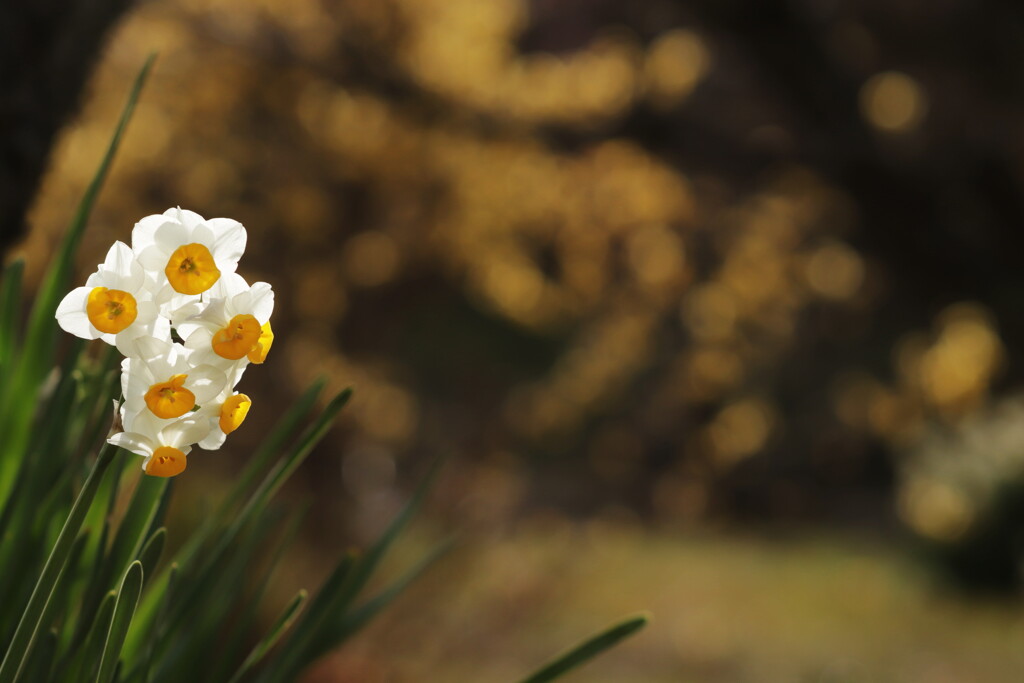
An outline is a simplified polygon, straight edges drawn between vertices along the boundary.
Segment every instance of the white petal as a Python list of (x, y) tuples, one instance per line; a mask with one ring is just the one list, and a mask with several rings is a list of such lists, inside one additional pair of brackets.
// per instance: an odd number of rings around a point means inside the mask
[(240, 293), (245, 292), (249, 290), (249, 286), (245, 279), (240, 275), (236, 273), (222, 273), (222, 275), (210, 290), (213, 298), (231, 299)]
[(166, 318), (158, 315), (153, 318), (151, 323), (147, 324), (145, 327), (148, 335), (166, 343), (172, 343), (171, 330), (170, 321)]
[(202, 416), (197, 416), (193, 414), (176, 420), (162, 429), (159, 440), (166, 445), (184, 450), (185, 446), (197, 443), (206, 437), (211, 429), (210, 419)]
[(191, 414), (196, 417), (202, 417), (219, 421), (221, 405), (230, 393), (223, 389), (216, 399), (208, 402)]
[[(166, 320), (162, 326), (157, 318), (157, 306), (151, 301), (144, 300), (137, 303), (137, 317), (129, 327), (115, 335), (104, 335), (103, 339), (116, 346), (125, 357), (138, 357), (140, 351), (135, 341), (142, 337), (154, 337), (159, 340), (164, 338), (159, 334), (166, 326)], [(165, 335), (169, 344), (169, 327)]]
[[(162, 247), (167, 253), (168, 257), (181, 246), (190, 243), (189, 229), (177, 222), (168, 222), (159, 227), (154, 235), (154, 241), (156, 245)], [(161, 268), (166, 267), (166, 261), (162, 264)], [(139, 256), (141, 261), (142, 255)], [(143, 265), (147, 265), (144, 261)]]
[[(178, 246), (168, 247), (161, 243), (156, 243), (136, 252), (139, 263), (148, 271), (154, 275), (153, 282), (161, 287), (166, 279), (164, 272), (171, 255)], [(162, 229), (175, 224), (165, 224)]]
[(108, 437), (107, 442), (113, 445), (146, 457), (151, 456), (156, 447), (153, 441), (143, 434), (131, 432), (121, 432)]
[(207, 221), (207, 225), (213, 230), (215, 237), (214, 246), (212, 250), (214, 258), (218, 263), (225, 262), (237, 263), (243, 254), (247, 243), (247, 232), (240, 222), (226, 218), (214, 218)]
[(77, 287), (67, 294), (58, 306), (55, 317), (60, 327), (71, 334), (84, 339), (97, 339), (101, 334), (89, 321), (86, 309), (87, 299), (93, 287)]
[(169, 217), (165, 214), (158, 214), (145, 217), (136, 223), (132, 232), (132, 248), (137, 255), (155, 243), (154, 236), (157, 229), (165, 223), (169, 222)]
[(203, 405), (215, 398), (224, 387), (227, 381), (225, 371), (210, 365), (200, 365), (189, 370), (185, 387), (194, 393), (197, 403)]
[(250, 362), (247, 357), (237, 360), (233, 360), (224, 358), (215, 353), (211, 346), (206, 348), (198, 349), (193, 351), (190, 360), (195, 366), (208, 365), (212, 366), (220, 370), (227, 376), (237, 373), (239, 366), (246, 366)]
[[(248, 364), (249, 363), (239, 363), (235, 367), (230, 368), (226, 371), (227, 381), (225, 387), (225, 391), (229, 396), (240, 381)], [(227, 396), (224, 397), (226, 400)]]
[(179, 222), (180, 222), (190, 230), (194, 228), (197, 225), (204, 222), (204, 218), (197, 213), (189, 210), (184, 210), (179, 207), (175, 208), (175, 214)]
[(203, 244), (210, 250), (212, 255), (213, 248), (215, 241), (215, 237), (213, 231), (207, 226), (205, 222), (201, 222), (192, 227), (190, 233), (190, 242)]
[(154, 326), (159, 313), (157, 304), (149, 299), (137, 300), (137, 315), (135, 320), (132, 324), (133, 326), (148, 327)]
[(138, 404), (134, 405), (126, 400), (121, 409), (122, 424), (127, 431), (147, 435), (150, 439), (155, 439), (161, 428), (169, 420), (163, 420), (153, 415), (146, 404), (140, 400)]
[(211, 451), (218, 450), (226, 440), (227, 436), (217, 425), (213, 425), (210, 432), (207, 437), (198, 442), (198, 446), (204, 450)]
[(166, 381), (175, 374), (181, 374), (187, 370), (187, 359), (178, 345), (149, 336), (142, 336), (135, 340), (135, 346), (138, 352), (138, 357), (144, 362), (155, 381)]
[(198, 295), (188, 295), (179, 294), (171, 297), (162, 307), (175, 329), (181, 323), (193, 316), (197, 315), (203, 311), (205, 307), (203, 303)]
[(131, 383), (135, 375), (131, 370), (131, 360), (126, 357), (121, 361), (121, 370), (120, 383), (122, 394), (126, 398), (132, 394)]
[(262, 324), (268, 322), (271, 316), (274, 308), (274, 293), (270, 285), (264, 282), (256, 282), (250, 290), (251, 298), (250, 304), (252, 313)]
[(130, 293), (137, 299), (143, 296), (150, 296), (144, 287), (146, 281), (144, 271), (137, 261), (133, 260), (127, 267), (129, 273), (121, 273), (101, 265), (99, 269), (90, 279), (90, 286), (101, 286)]
[[(152, 337), (141, 337), (135, 342), (138, 350), (138, 357), (148, 364), (151, 359), (169, 358), (172, 353), (172, 344), (166, 342)], [(164, 373), (155, 373), (159, 375)]]
[(120, 276), (126, 277), (131, 276), (132, 272), (131, 267), (135, 260), (134, 252), (129, 246), (119, 241), (115, 241), (108, 251), (103, 264), (101, 268), (115, 273)]
[(162, 271), (159, 276), (163, 283), (160, 287), (153, 290), (153, 299), (160, 307), (161, 316), (170, 317), (170, 313), (174, 308), (178, 307), (181, 294), (175, 291)]
[(144, 435), (151, 440), (154, 448), (163, 444), (161, 437), (162, 430), (175, 420), (158, 418), (149, 410), (147, 405), (141, 409), (125, 409), (124, 423), (126, 430)]
[(147, 365), (141, 360), (137, 358), (126, 358), (122, 363), (121, 385), (122, 393), (126, 402), (137, 403), (142, 403), (144, 395), (154, 381)]
[(89, 277), (91, 286), (102, 287), (110, 289), (118, 289), (124, 291), (123, 282), (123, 278), (114, 271), (106, 269), (101, 265), (98, 271)]
[[(184, 336), (186, 348), (195, 352), (206, 351), (212, 352), (212, 340), (216, 330), (215, 326), (197, 321), (190, 321), (188, 324), (184, 323), (178, 327), (178, 333)], [(191, 359), (193, 363), (200, 364), (194, 355)]]
[(111, 337), (111, 341), (107, 342), (117, 347), (118, 351), (126, 357), (135, 357), (138, 353), (138, 347), (135, 342), (140, 338), (149, 336), (143, 326), (137, 326), (133, 324), (121, 332), (114, 335), (104, 335), (104, 341), (107, 341), (107, 336)]

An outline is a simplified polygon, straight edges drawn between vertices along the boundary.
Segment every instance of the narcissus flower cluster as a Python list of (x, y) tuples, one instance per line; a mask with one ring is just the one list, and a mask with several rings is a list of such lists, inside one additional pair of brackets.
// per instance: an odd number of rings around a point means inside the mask
[(193, 445), (208, 450), (218, 450), (228, 435), (242, 424), (251, 405), (251, 398), (235, 389), (249, 363), (263, 364), (275, 338), (270, 323), (275, 297), (269, 284), (260, 282), (250, 285), (235, 271), (246, 244), (246, 229), (237, 221), (224, 218), (205, 219), (194, 212), (175, 208), (141, 219), (133, 229), (131, 246), (116, 241), (95, 273), (63, 299), (56, 312), (57, 323), (67, 332), (86, 339), (101, 339), (123, 353), (121, 384), (123, 398), (119, 411), (124, 431), (111, 436), (107, 441), (142, 456), (145, 473), (169, 478), (183, 472)]

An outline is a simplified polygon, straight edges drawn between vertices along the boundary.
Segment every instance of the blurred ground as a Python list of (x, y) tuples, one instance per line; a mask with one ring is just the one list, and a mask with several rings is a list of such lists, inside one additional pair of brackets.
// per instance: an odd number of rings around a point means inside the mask
[(764, 681), (909, 683), (1018, 682), (1024, 662), (1024, 619), (1017, 603), (970, 603), (946, 594), (903, 549), (847, 535), (795, 533), (776, 539), (739, 534), (667, 534), (600, 520), (576, 525), (537, 518), (497, 537), (471, 541), (437, 566), (379, 621), (305, 679), (308, 683), (410, 681), (445, 683), (513, 681), (569, 643), (642, 606), (655, 615), (649, 628), (600, 660), (565, 679), (579, 683), (759, 683)]

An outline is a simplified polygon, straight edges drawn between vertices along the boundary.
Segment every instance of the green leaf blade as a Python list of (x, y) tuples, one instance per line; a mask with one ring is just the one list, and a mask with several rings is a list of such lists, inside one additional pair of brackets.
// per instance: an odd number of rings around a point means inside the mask
[(116, 448), (107, 444), (101, 451), (93, 468), (75, 502), (37, 581), (0, 667), (0, 683), (11, 683), (16, 680), (25, 660), (30, 655), (42, 617), (60, 575), (71, 553), (73, 545), (101, 481), (114, 457)]
[(288, 605), (261, 641), (256, 645), (240, 667), (232, 677), (228, 683), (238, 683), (243, 680), (243, 676), (254, 666), (260, 662), (267, 653), (279, 640), (299, 615), (307, 597), (307, 591), (301, 590)]
[(560, 677), (642, 629), (649, 621), (649, 615), (642, 614), (627, 619), (595, 635), (564, 653), (527, 678), (523, 679), (521, 683), (547, 683)]
[(18, 458), (25, 450), (35, 407), (36, 393), (48, 369), (60, 330), (54, 319), (59, 300), (67, 289), (74, 264), (74, 258), (97, 196), (104, 182), (156, 55), (150, 55), (136, 77), (105, 153), (78, 206), (62, 242), (44, 277), (30, 314), (21, 354), (0, 396), (0, 433), (5, 435), (5, 457), (0, 458), (0, 500), (6, 499), (10, 492)]
[(9, 264), (4, 270), (3, 278), (0, 282), (0, 368), (9, 368), (18, 347), (17, 333), (22, 281), (24, 270), (24, 260), (18, 259)]
[(143, 580), (143, 571), (141, 562), (135, 561), (128, 567), (121, 584), (114, 607), (113, 614), (100, 662), (96, 683), (110, 683), (114, 677), (123, 644), (132, 620), (141, 592)]

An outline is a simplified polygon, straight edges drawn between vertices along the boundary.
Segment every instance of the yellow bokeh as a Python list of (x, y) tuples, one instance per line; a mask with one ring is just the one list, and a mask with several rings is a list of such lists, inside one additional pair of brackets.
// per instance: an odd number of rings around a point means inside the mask
[(906, 133), (918, 127), (926, 115), (928, 108), (928, 100), (926, 92), (918, 82), (905, 73), (893, 71), (876, 74), (864, 84), (860, 93), (860, 104), (863, 115), (872, 125), (886, 132), (899, 133)]

